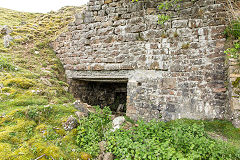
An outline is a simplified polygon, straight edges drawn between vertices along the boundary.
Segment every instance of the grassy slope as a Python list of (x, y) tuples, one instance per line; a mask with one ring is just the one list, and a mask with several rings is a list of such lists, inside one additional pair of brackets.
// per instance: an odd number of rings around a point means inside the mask
[[(63, 69), (59, 61), (56, 57), (52, 49), (49, 47), (48, 42), (64, 30), (68, 23), (73, 20), (72, 15), (82, 8), (67, 7), (57, 12), (52, 12), (48, 14), (40, 14), (24, 13), (0, 8), (0, 25), (8, 25), (12, 27), (14, 31), (10, 35), (19, 37), (11, 45), (8, 49), (3, 48), (2, 40), (0, 38), (0, 85), (4, 86), (0, 91), (0, 159), (34, 159), (44, 154), (50, 159), (50, 155), (55, 159), (77, 159), (81, 151), (77, 146), (75, 141), (76, 129), (66, 133), (62, 128), (62, 124), (69, 115), (74, 115), (75, 110), (71, 104), (73, 98), (66, 90), (67, 85), (64, 81), (63, 73)], [(240, 129), (234, 129), (230, 122), (222, 121), (214, 121), (210, 122), (204, 121), (207, 131), (216, 133), (227, 138), (229, 142), (239, 147), (240, 141)], [(186, 123), (201, 123), (201, 121), (194, 121), (186, 120)], [(20, 25), (23, 20), (27, 24)]]
[(61, 126), (63, 121), (70, 115), (74, 115), (75, 110), (71, 104), (73, 98), (66, 90), (67, 85), (64, 81), (65, 79), (63, 75), (64, 71), (59, 61), (56, 57), (48, 42), (64, 30), (68, 23), (73, 20), (73, 16), (75, 12), (79, 12), (82, 8), (72, 7), (66, 7), (57, 12), (52, 12), (48, 14), (35, 14), (18, 12), (6, 9), (0, 8), (0, 25), (9, 25), (13, 30), (10, 36), (19, 36), (8, 49), (3, 48), (2, 37), (0, 43), (0, 84), (4, 86), (0, 91), (0, 159), (34, 159), (44, 154), (55, 159), (76, 159), (79, 154), (78, 148), (75, 144), (74, 137), (76, 130), (69, 132), (64, 131)]

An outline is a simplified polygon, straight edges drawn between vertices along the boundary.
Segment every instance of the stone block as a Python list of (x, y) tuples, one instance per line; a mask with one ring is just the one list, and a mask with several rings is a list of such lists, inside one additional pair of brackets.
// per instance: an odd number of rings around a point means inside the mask
[(175, 20), (173, 21), (172, 22), (172, 27), (175, 28), (186, 28), (188, 25), (188, 20)]
[(111, 0), (104, 0), (104, 4), (108, 4), (114, 2)]
[(234, 110), (239, 110), (240, 112), (240, 98), (233, 98), (232, 96), (231, 102), (233, 111)]
[(163, 78), (160, 83), (160, 87), (163, 88), (168, 89), (172, 89), (176, 88), (177, 85), (176, 78)]
[(142, 32), (146, 30), (146, 24), (140, 24), (136, 25), (127, 25), (125, 29), (126, 33), (135, 33)]
[(169, 112), (176, 112), (176, 109), (175, 104), (168, 103), (166, 106), (166, 111)]

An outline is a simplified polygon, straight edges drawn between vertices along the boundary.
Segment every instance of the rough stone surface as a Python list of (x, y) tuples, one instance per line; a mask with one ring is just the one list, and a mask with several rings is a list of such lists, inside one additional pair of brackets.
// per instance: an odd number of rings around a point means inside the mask
[(120, 126), (125, 122), (125, 118), (122, 116), (121, 116), (114, 118), (114, 119), (112, 123), (113, 129), (112, 130), (113, 132), (118, 129), (120, 129)]
[(122, 116), (118, 117), (116, 117), (113, 121), (113, 123), (112, 121), (113, 126), (121, 125), (125, 120), (126, 119)]
[(76, 116), (80, 119), (81, 119), (87, 116), (88, 114), (81, 112), (77, 111), (76, 113), (75, 111)]
[(88, 105), (81, 102), (81, 101), (78, 100), (74, 102), (74, 107), (80, 111), (81, 112), (87, 115), (88, 115), (90, 111), (89, 110), (87, 107)]
[(114, 157), (113, 153), (107, 152), (109, 153), (105, 153), (103, 159), (104, 160), (113, 160), (114, 158)]
[(3, 35), (7, 35), (12, 32), (12, 30), (9, 26), (5, 25), (4, 26), (0, 26), (0, 33)]
[(5, 35), (3, 38), (4, 44), (5, 49), (6, 48), (10, 46), (10, 42), (13, 41), (13, 37), (12, 37), (9, 35)]
[(64, 130), (69, 131), (75, 128), (77, 128), (77, 127), (79, 124), (77, 120), (77, 119), (72, 116), (70, 116), (65, 123), (63, 123)]
[[(228, 70), (229, 84), (228, 88), (229, 92), (229, 98), (230, 106), (231, 118), (234, 126), (238, 128), (240, 128), (240, 99), (239, 94), (240, 88), (233, 85), (233, 83), (236, 83), (237, 78), (240, 77), (239, 70), (239, 62), (237, 60), (233, 59), (229, 59), (229, 66)], [(237, 86), (239, 86), (239, 84), (238, 85), (234, 84)], [(237, 82), (240, 83), (239, 81)]]
[[(179, 10), (173, 14), (171, 8), (168, 12), (174, 16), (163, 26), (158, 24), (157, 21), (159, 12), (157, 8), (158, 2), (152, 1), (148, 2), (141, 1), (134, 3), (123, 0), (90, 0), (87, 9), (76, 17), (75, 22), (70, 24), (67, 32), (60, 35), (53, 44), (54, 49), (64, 66), (70, 84), (77, 79), (87, 81), (96, 81), (100, 80), (111, 81), (118, 81), (127, 80), (127, 95), (126, 112), (128, 116), (135, 120), (141, 118), (149, 120), (154, 118), (164, 120), (170, 120), (180, 118), (207, 119), (220, 118), (226, 118), (229, 112), (227, 91), (224, 84), (227, 80), (227, 71), (224, 65), (224, 46), (225, 40), (223, 34), (225, 27), (226, 14), (224, 1), (207, 0), (205, 1), (196, 1), (186, 0), (182, 1)], [(76, 87), (72, 87), (71, 90), (77, 93)]]
[(102, 141), (100, 142), (99, 143), (100, 153), (104, 153), (106, 150), (107, 142), (106, 141)]

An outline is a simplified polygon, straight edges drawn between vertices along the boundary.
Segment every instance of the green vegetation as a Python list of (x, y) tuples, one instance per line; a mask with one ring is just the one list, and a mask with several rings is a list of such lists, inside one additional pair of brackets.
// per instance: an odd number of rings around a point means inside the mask
[(209, 138), (205, 131), (203, 125), (199, 125), (195, 123), (193, 125), (189, 125), (180, 121), (176, 121), (169, 123), (160, 122), (152, 121), (148, 123), (142, 121), (138, 121), (136, 126), (128, 130), (118, 130), (112, 133), (107, 137), (108, 143), (108, 150), (114, 153), (117, 157), (117, 159), (165, 159), (163, 160), (170, 159), (240, 159), (240, 152), (235, 149), (228, 146), (223, 143), (218, 142)]
[(238, 39), (240, 36), (240, 21), (238, 20), (234, 20), (234, 22), (233, 20), (225, 30), (225, 34), (227, 37), (231, 37), (235, 39)]
[(98, 142), (102, 141), (104, 138), (104, 136), (108, 129), (110, 128), (111, 124), (111, 119), (110, 117), (111, 113), (110, 108), (106, 107), (102, 110), (100, 110), (97, 106), (96, 109), (96, 113), (91, 113), (88, 118), (85, 118), (80, 121), (80, 125), (78, 128), (77, 140), (76, 141), (80, 148), (84, 149), (84, 151), (91, 154), (91, 155), (96, 157), (99, 153), (99, 151)]
[(17, 26), (32, 20), (33, 19), (40, 15), (41, 14), (36, 13), (20, 12), (8, 9), (2, 8), (0, 6), (0, 25), (6, 25), (13, 26)]
[(239, 60), (240, 56), (239, 58), (240, 50), (240, 22), (239, 20), (235, 20), (234, 22), (233, 20), (225, 30), (224, 33), (230, 43), (229, 45), (231, 46), (224, 52), (229, 56), (229, 57), (234, 58), (238, 60)]
[(8, 59), (2, 55), (0, 55), (0, 68), (1, 70), (14, 71), (15, 69), (14, 65), (12, 65)]
[[(99, 148), (98, 143), (101, 141), (107, 141), (107, 151), (113, 153), (116, 157), (116, 159), (137, 159), (141, 160), (154, 159), (218, 159), (240, 159), (240, 154), (239, 146), (240, 138), (240, 129), (234, 128), (230, 122), (224, 121), (200, 121), (183, 119), (169, 122), (161, 122), (153, 121), (149, 122), (139, 121), (130, 125), (131, 122), (127, 121), (122, 128), (114, 132), (110, 130), (111, 128), (111, 120), (109, 114), (111, 113), (109, 108), (104, 108), (101, 112), (100, 108), (96, 108), (97, 112), (89, 115), (89, 117), (80, 121), (81, 125), (78, 127), (77, 142), (80, 147), (84, 149), (84, 151), (89, 153), (95, 158), (99, 153)], [(218, 138), (218, 140), (212, 139), (217, 137), (212, 137), (212, 132), (219, 134), (233, 140), (237, 144), (227, 143)]]
[[(169, 10), (170, 8), (174, 8), (176, 9), (180, 7), (179, 2), (183, 1), (181, 0), (170, 0), (166, 1), (162, 1), (162, 2), (158, 4), (158, 9), (162, 12)], [(171, 16), (165, 13), (166, 14), (159, 14), (158, 17), (158, 23), (162, 25), (166, 22), (171, 18)], [(132, 2), (137, 2), (140, 0), (132, 0)]]
[(75, 142), (76, 130), (68, 131), (63, 130), (62, 123), (65, 122), (67, 117), (75, 114), (76, 109), (72, 105), (73, 99), (72, 95), (67, 92), (68, 85), (65, 83), (64, 70), (59, 60), (50, 46), (50, 41), (62, 32), (73, 19), (75, 13), (81, 10), (82, 7), (65, 7), (57, 12), (53, 12), (46, 14), (17, 12), (12, 10), (0, 8), (0, 25), (8, 25), (12, 31), (10, 34), (14, 39), (9, 48), (4, 48), (2, 37), (0, 39), (0, 160), (19, 159), (35, 159), (43, 154), (47, 155), (41, 159), (51, 159), (51, 155), (55, 160), (66, 159), (76, 159), (80, 157), (81, 151)]

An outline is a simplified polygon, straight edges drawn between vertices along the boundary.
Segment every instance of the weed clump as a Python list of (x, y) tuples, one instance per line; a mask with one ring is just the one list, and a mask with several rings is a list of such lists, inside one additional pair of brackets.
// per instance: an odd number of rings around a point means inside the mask
[(15, 70), (15, 66), (11, 64), (7, 58), (0, 55), (0, 70), (13, 71)]
[[(97, 112), (88, 116), (90, 117), (80, 121), (80, 126), (78, 127), (77, 144), (82, 148), (84, 152), (90, 153), (95, 158), (99, 153), (99, 148), (98, 143), (101, 141), (107, 141), (107, 152), (111, 152), (115, 155), (116, 159), (156, 159), (204, 159), (240, 159), (240, 151), (228, 144), (211, 138), (206, 131), (207, 130), (213, 129), (212, 124), (217, 123), (217, 122), (212, 123), (203, 121), (179, 120), (168, 122), (159, 122), (154, 120), (149, 122), (139, 121), (133, 126), (129, 128), (122, 128), (115, 131), (111, 131), (111, 121), (109, 117), (110, 109), (104, 108), (102, 111), (97, 108)], [(219, 127), (215, 127), (215, 129)]]
[(24, 89), (29, 89), (29, 88), (34, 86), (35, 84), (36, 83), (32, 80), (25, 78), (11, 78), (13, 79), (9, 79), (4, 82), (5, 87), (6, 86), (10, 86), (8, 87), (14, 86)]
[(231, 22), (227, 28), (226, 28), (224, 32), (227, 38), (228, 37), (233, 37), (234, 39), (238, 39), (240, 36), (240, 22), (239, 20), (235, 20)]

